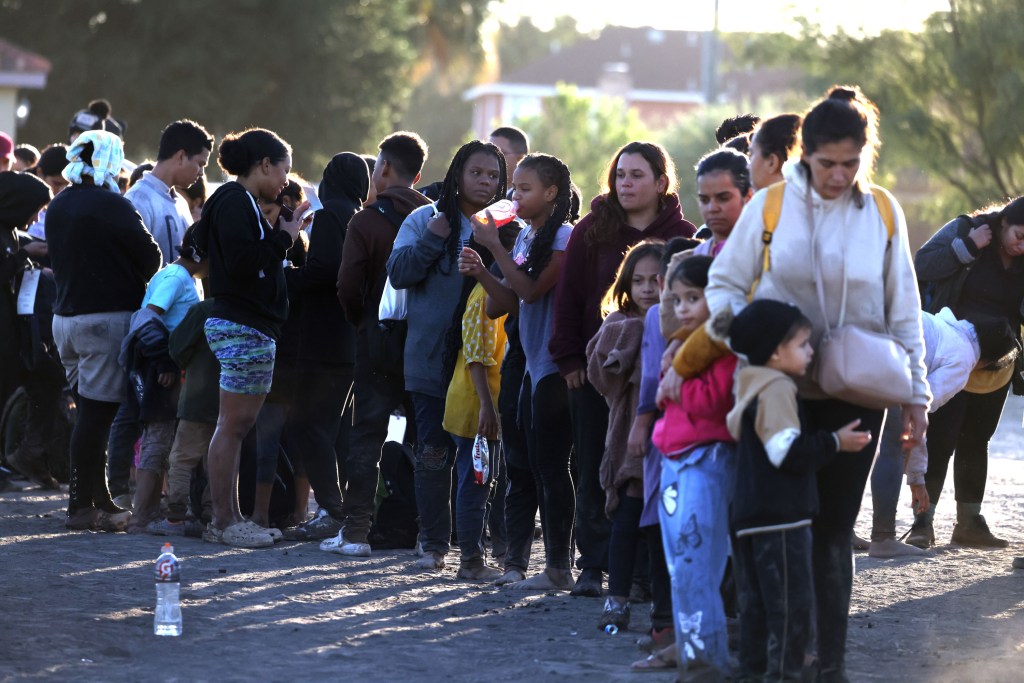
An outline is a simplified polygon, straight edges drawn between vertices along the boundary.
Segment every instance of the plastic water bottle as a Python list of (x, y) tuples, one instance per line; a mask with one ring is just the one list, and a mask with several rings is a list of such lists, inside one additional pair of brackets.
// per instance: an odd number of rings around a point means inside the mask
[(609, 624), (604, 627), (604, 632), (608, 635), (614, 636), (619, 632), (619, 628), (614, 624)]
[(494, 220), (494, 227), (499, 228), (510, 222), (516, 218), (518, 209), (518, 202), (505, 199), (503, 199), (476, 213), (475, 216), (480, 222), (487, 224), (490, 222), (487, 215), (489, 211)]
[(180, 606), (180, 581), (179, 562), (175, 555), (173, 546), (169, 543), (165, 543), (155, 565), (156, 594), (157, 598), (154, 617), (154, 634), (160, 636), (179, 636), (182, 632), (182, 618)]

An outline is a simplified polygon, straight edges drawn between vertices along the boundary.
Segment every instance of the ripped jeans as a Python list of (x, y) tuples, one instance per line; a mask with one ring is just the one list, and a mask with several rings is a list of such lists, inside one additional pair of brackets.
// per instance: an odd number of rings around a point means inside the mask
[(696, 447), (676, 460), (666, 458), (662, 464), (661, 495), (659, 513), (666, 562), (671, 581), (674, 624), (681, 672), (711, 666), (723, 675), (729, 673), (726, 620), (720, 589), (730, 551), (729, 524), (729, 507), (733, 493), (735, 477), (735, 450), (732, 444), (718, 442)]
[(456, 449), (451, 437), (442, 426), (445, 404), (444, 399), (420, 393), (410, 392), (414, 408), (417, 439), (414, 450), (414, 476), (417, 508), (420, 520), (419, 540), (423, 551), (446, 555), (450, 549), (452, 526), (451, 495), (452, 483), (452, 471), (455, 460)]

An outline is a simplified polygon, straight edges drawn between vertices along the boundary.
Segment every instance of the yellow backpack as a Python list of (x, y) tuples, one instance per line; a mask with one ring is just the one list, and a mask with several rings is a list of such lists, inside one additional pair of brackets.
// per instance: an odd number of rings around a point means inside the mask
[[(770, 270), (770, 245), (780, 217), (786, 182), (781, 181), (768, 187), (762, 214), (764, 229), (762, 234), (763, 254), (762, 274)], [(871, 191), (888, 234), (887, 248), (891, 244), (891, 240), (895, 230), (895, 221), (892, 204), (887, 192), (882, 188), (872, 185)], [(754, 289), (760, 279), (760, 275), (754, 285)]]

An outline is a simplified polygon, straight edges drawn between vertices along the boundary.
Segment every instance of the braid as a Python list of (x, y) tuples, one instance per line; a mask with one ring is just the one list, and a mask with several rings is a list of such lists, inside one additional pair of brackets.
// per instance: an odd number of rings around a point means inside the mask
[(556, 157), (544, 154), (534, 154), (526, 157), (519, 166), (534, 169), (544, 187), (557, 186), (558, 190), (552, 212), (544, 224), (537, 230), (535, 239), (524, 262), (519, 268), (533, 279), (537, 279), (549, 263), (551, 258), (553, 245), (559, 229), (565, 224), (574, 222), (574, 217), (578, 215), (578, 200), (574, 211), (573, 203), (574, 191), (570, 172), (566, 165)]
[(507, 190), (507, 181), (504, 157), (499, 148), (488, 142), (474, 140), (465, 144), (458, 150), (447, 171), (436, 205), (437, 209), (448, 219), (451, 231), (444, 244), (445, 251), (448, 255), (447, 264), (443, 258), (438, 261), (438, 270), (445, 276), (451, 273), (460, 251), (462, 213), (459, 201), (461, 180), (465, 164), (471, 155), (481, 151), (493, 154), (499, 162), (499, 181), (495, 196), (503, 198)]

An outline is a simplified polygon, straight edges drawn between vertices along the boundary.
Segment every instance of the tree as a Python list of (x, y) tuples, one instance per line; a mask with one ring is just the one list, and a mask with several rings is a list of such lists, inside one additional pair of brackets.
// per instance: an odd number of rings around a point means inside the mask
[(71, 115), (96, 96), (110, 99), (116, 116), (127, 120), (126, 151), (135, 158), (154, 154), (161, 128), (172, 120), (187, 117), (201, 122), (220, 138), (227, 132), (254, 125), (273, 129), (294, 146), (294, 167), (315, 181), (332, 154), (343, 150), (368, 151), (399, 123), (414, 85), (416, 62), (443, 45), (446, 54), (478, 48), (484, 0), (392, 0), (388, 2), (349, 1), (286, 3), (273, 0), (174, 0), (0, 0), (0, 35), (53, 61), (47, 90), (29, 93), (33, 113), (22, 132), (25, 138), (43, 144), (64, 139)]
[(542, 114), (517, 120), (516, 124), (529, 134), (532, 150), (556, 155), (569, 167), (573, 180), (582, 193), (582, 213), (588, 213), (590, 199), (601, 193), (607, 165), (619, 147), (630, 141), (650, 139), (650, 133), (641, 123), (635, 112), (626, 109), (621, 101), (607, 99), (593, 100), (579, 95), (576, 88), (559, 84), (556, 95), (544, 101)]

